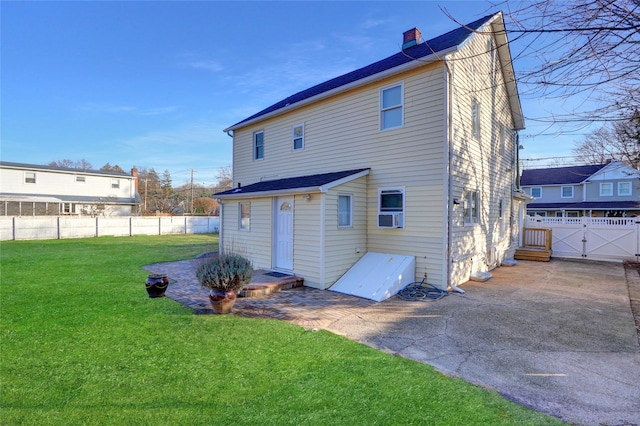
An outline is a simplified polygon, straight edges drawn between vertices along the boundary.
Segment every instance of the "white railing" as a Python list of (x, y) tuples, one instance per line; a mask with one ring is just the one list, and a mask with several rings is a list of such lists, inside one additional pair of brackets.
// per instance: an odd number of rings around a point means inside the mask
[(525, 228), (552, 229), (552, 257), (577, 258), (614, 261), (640, 261), (640, 218), (615, 218), (593, 217), (567, 218), (545, 217), (527, 217)]
[(544, 217), (536, 216), (534, 217), (528, 216), (526, 226), (543, 226), (549, 224), (565, 224), (576, 225), (580, 224), (589, 225), (610, 225), (631, 226), (640, 223), (640, 218), (622, 218), (600, 217)]
[(219, 231), (220, 222), (218, 216), (171, 216), (147, 217), (135, 216), (125, 217), (121, 216), (107, 217), (51, 216), (1, 216), (0, 221), (0, 240), (30, 240), (95, 237), (100, 236), (123, 236), (213, 233)]

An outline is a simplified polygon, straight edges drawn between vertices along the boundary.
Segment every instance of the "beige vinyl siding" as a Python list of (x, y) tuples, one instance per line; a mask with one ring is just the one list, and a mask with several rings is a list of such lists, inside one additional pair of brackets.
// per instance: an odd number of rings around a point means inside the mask
[[(472, 190), (478, 191), (480, 196), (480, 219), (478, 224), (468, 225), (464, 223), (462, 205), (454, 207), (453, 214), (452, 263), (452, 283), (456, 285), (468, 280), (470, 274), (476, 271), (486, 271), (502, 259), (511, 254), (516, 243), (517, 232), (511, 232), (511, 223), (518, 224), (510, 218), (517, 215), (517, 207), (511, 195), (514, 172), (515, 140), (511, 112), (497, 55), (493, 64), (487, 49), (487, 35), (477, 35), (459, 52), (454, 55), (450, 64), (453, 71), (455, 86), (453, 97), (453, 152), (452, 173), (453, 197), (463, 201), (465, 191)], [(471, 106), (474, 99), (480, 103), (480, 141), (472, 137)], [(504, 227), (499, 220), (499, 210), (500, 198), (504, 204)], [(505, 147), (501, 149), (500, 140), (501, 126), (505, 126)]]
[[(262, 198), (231, 200), (224, 201), (223, 214), (223, 240), (224, 250), (229, 250), (246, 256), (253, 262), (254, 268), (271, 268), (272, 238), (272, 224), (273, 202), (271, 197)], [(250, 202), (251, 206), (249, 231), (238, 230), (239, 208), (239, 202)]]
[[(366, 199), (367, 175), (358, 179), (331, 189), (325, 197), (325, 269), (324, 273), (325, 289), (333, 284), (367, 252), (367, 230)], [(339, 194), (352, 195), (352, 227), (338, 227), (338, 198)]]
[[(444, 260), (446, 223), (444, 205), (446, 198), (446, 186), (445, 166), (447, 159), (445, 123), (445, 73), (441, 63), (427, 65), (405, 73), (299, 109), (234, 132), (234, 187), (239, 182), (246, 185), (263, 180), (359, 168), (372, 168), (368, 178), (366, 202), (367, 246), (368, 251), (416, 255), (417, 266), (416, 279), (421, 278), (426, 268), (436, 284), (447, 285), (441, 264)], [(378, 229), (377, 225), (378, 191), (381, 187), (404, 187), (406, 192), (405, 230)], [(404, 127), (383, 131), (379, 130), (379, 104), (380, 88), (402, 82), (404, 89)], [(265, 158), (260, 161), (252, 161), (252, 134), (263, 129), (265, 137)], [(305, 124), (305, 149), (297, 151), (291, 151), (291, 125)], [(326, 276), (328, 281), (344, 270), (327, 249)], [(295, 273), (302, 267), (306, 271), (313, 270), (295, 253)], [(296, 251), (302, 242), (296, 238)], [(296, 233), (302, 231), (296, 221)], [(352, 244), (349, 250), (355, 251)]]
[(321, 236), (321, 228), (320, 224), (321, 216), (320, 211), (321, 201), (324, 195), (319, 193), (312, 193), (309, 201), (304, 200), (301, 195), (296, 195), (294, 199), (294, 268), (295, 274), (303, 277), (305, 286), (317, 288), (324, 288), (321, 281), (320, 258)]
[[(237, 130), (234, 135), (234, 184), (240, 182), (245, 186), (265, 178), (272, 179), (365, 167), (401, 168), (411, 167), (419, 178), (425, 165), (423, 161), (430, 155), (428, 144), (436, 141), (441, 145), (444, 135), (442, 119), (443, 109), (443, 78), (440, 66), (430, 65), (408, 74), (369, 85), (349, 93), (334, 97), (252, 126)], [(379, 130), (379, 89), (395, 82), (404, 83), (405, 101), (405, 125), (401, 128), (384, 131)], [(265, 159), (260, 161), (252, 161), (252, 133), (259, 130), (265, 130)], [(297, 123), (305, 123), (305, 149), (297, 151), (291, 151), (291, 126)]]

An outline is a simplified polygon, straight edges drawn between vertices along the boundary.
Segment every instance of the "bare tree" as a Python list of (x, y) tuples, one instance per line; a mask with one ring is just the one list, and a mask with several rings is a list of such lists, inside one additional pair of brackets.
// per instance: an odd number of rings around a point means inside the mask
[[(511, 41), (518, 40), (523, 49), (514, 56), (516, 61), (525, 59), (534, 66), (519, 71), (518, 76), (523, 95), (558, 100), (558, 109), (548, 117), (530, 118), (534, 121), (591, 123), (595, 122), (630, 121), (640, 105), (640, 21), (640, 0), (600, 0), (563, 2), (551, 0), (536, 0), (529, 2), (520, 2), (518, 7), (506, 13)], [(574, 95), (575, 99), (566, 112), (559, 111), (565, 102), (570, 101)]]
[(61, 160), (57, 160), (49, 162), (47, 166), (55, 167), (76, 169), (83, 170), (90, 170), (94, 168), (91, 163), (84, 159), (79, 160), (75, 161), (70, 159), (65, 159)]
[(610, 160), (615, 160), (623, 162), (637, 169), (640, 169), (640, 113), (637, 119), (627, 122), (614, 122), (603, 126), (587, 136), (583, 141), (577, 144), (573, 151), (577, 158), (579, 160), (585, 164), (603, 164)]
[(108, 171), (124, 173), (124, 170), (118, 165), (111, 166), (109, 162), (108, 161), (105, 165), (100, 168), (101, 171)]
[(233, 186), (233, 175), (231, 166), (226, 166), (220, 168), (217, 173), (216, 177), (217, 183), (214, 188), (214, 192), (220, 192), (231, 189)]

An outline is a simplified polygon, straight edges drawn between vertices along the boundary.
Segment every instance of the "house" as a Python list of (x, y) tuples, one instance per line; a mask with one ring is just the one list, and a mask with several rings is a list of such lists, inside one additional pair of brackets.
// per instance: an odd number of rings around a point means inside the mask
[(125, 173), (75, 169), (1, 161), (0, 166), (0, 215), (9, 216), (64, 215), (89, 215), (124, 216), (137, 214), (140, 203), (137, 187), (137, 169), (133, 169), (131, 175)]
[(640, 215), (640, 171), (621, 162), (615, 161), (604, 164), (522, 170), (521, 184), (522, 190), (534, 198), (527, 205), (527, 214), (531, 216), (556, 217), (626, 217)]
[[(496, 13), (424, 42), (417, 27), (404, 33), (401, 51), (374, 63), (295, 94), (225, 129), (233, 138), (233, 189), (213, 195), (221, 202), (221, 250), (236, 250), (250, 257), (255, 266), (303, 276), (305, 285), (326, 290), (347, 275), (352, 283), (402, 278), (403, 283), (423, 280), (442, 289), (462, 284), (474, 274), (492, 269), (514, 253), (525, 211), (525, 195), (515, 187), (517, 133), (524, 125), (502, 14)], [(359, 277), (347, 273), (368, 260)], [(403, 273), (383, 266), (396, 264), (406, 265)]]

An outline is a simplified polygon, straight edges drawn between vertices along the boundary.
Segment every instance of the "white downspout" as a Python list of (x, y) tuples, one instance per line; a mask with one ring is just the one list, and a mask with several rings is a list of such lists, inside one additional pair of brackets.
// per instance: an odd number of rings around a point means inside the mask
[(218, 203), (220, 207), (219, 216), (219, 248), (218, 252), (221, 253), (224, 246), (223, 243), (223, 219), (224, 215), (223, 213), (224, 207), (224, 203), (222, 200), (218, 199)]
[(447, 120), (447, 149), (448, 153), (447, 176), (448, 187), (447, 194), (447, 236), (445, 253), (447, 280), (448, 287), (455, 291), (464, 295), (465, 291), (452, 284), (451, 274), (452, 276), (452, 259), (451, 248), (453, 245), (453, 237), (452, 233), (453, 227), (453, 177), (452, 173), (453, 157), (453, 100), (454, 94), (453, 73), (445, 57), (443, 62), (446, 70), (445, 76), (446, 80), (445, 89), (445, 95)]

